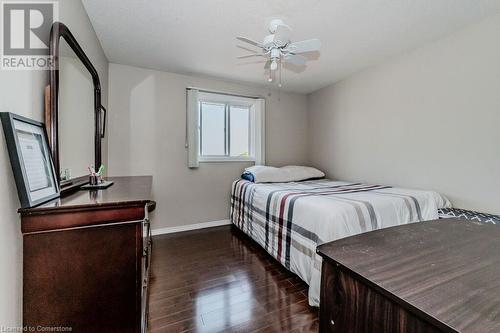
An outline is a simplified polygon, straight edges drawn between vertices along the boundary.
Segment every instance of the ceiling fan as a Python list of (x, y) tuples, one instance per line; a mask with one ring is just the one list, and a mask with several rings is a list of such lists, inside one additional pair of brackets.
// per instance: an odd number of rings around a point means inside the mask
[(266, 36), (262, 42), (257, 42), (249, 38), (238, 36), (238, 40), (252, 45), (261, 48), (261, 53), (257, 52), (247, 55), (239, 56), (238, 59), (254, 57), (263, 57), (268, 59), (263, 69), (270, 70), (268, 81), (273, 83), (275, 76), (275, 72), (278, 70), (279, 77), (278, 86), (282, 87), (281, 76), (282, 67), (283, 63), (288, 63), (300, 66), (305, 66), (307, 58), (301, 55), (303, 53), (318, 51), (322, 45), (320, 39), (312, 39), (296, 42), (290, 42), (291, 28), (280, 19), (273, 19), (269, 25), (270, 35)]

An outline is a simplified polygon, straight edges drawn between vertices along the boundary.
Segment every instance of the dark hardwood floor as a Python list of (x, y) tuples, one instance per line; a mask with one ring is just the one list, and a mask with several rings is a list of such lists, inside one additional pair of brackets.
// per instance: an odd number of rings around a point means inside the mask
[(162, 332), (318, 332), (318, 309), (308, 306), (307, 297), (307, 285), (296, 276), (286, 270), (260, 247), (228, 226), (154, 237), (149, 306), (149, 331), (153, 333)]

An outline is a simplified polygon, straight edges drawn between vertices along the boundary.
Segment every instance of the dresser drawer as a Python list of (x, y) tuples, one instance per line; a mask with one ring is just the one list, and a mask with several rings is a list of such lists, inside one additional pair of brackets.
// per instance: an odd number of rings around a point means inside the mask
[(320, 332), (345, 333), (428, 333), (451, 332), (441, 330), (397, 304), (349, 272), (336, 265), (325, 260), (323, 263), (322, 274), (320, 317)]

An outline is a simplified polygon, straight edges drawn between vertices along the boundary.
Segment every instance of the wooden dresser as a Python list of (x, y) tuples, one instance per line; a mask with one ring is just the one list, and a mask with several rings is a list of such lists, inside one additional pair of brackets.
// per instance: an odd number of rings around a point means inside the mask
[(23, 241), (23, 325), (30, 327), (70, 327), (72, 332), (120, 332), (147, 332), (147, 288), (151, 247), (148, 211), (154, 209), (154, 203), (151, 199), (152, 177), (117, 177), (108, 179), (114, 181), (114, 185), (105, 190), (91, 191), (77, 191), (67, 196), (35, 208), (20, 210)]
[(500, 226), (456, 219), (446, 219), (405, 225), (362, 234), (319, 246), (317, 251), (323, 258), (320, 315), (320, 332), (355, 333), (440, 332), (489, 333), (500, 332)]

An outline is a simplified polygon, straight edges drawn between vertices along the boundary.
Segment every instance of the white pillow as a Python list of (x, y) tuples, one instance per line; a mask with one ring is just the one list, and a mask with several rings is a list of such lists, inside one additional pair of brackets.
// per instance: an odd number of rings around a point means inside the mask
[(302, 181), (304, 180), (316, 178), (322, 178), (326, 175), (321, 171), (313, 167), (299, 166), (286, 166), (279, 168), (267, 166), (254, 166), (245, 169), (245, 172), (253, 175), (253, 179), (255, 183), (263, 183), (286, 182)]

